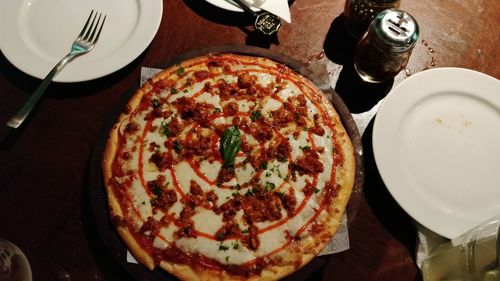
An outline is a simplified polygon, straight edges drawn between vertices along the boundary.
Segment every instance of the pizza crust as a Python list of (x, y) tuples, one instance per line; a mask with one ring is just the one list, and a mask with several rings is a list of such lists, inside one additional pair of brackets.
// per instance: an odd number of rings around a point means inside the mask
[[(103, 165), (103, 174), (107, 194), (108, 202), (110, 209), (110, 217), (116, 217), (123, 218), (123, 212), (116, 196), (109, 182), (112, 178), (112, 165), (116, 150), (117, 151), (118, 125), (114, 125), (108, 139), (103, 157), (102, 167)], [(149, 270), (153, 270), (155, 266), (153, 258), (145, 251), (140, 246), (132, 235), (128, 228), (117, 224), (116, 229), (120, 236), (136, 259), (142, 264), (146, 266)], [(125, 115), (121, 115), (123, 118)]]
[[(318, 102), (324, 105), (334, 123), (334, 129), (337, 133), (337, 141), (340, 145), (344, 154), (343, 168), (336, 171), (336, 181), (340, 186), (338, 194), (329, 207), (327, 213), (323, 211), (319, 223), (326, 226), (321, 231), (315, 235), (315, 239), (311, 238), (295, 242), (279, 255), (285, 256), (283, 263), (269, 266), (258, 275), (253, 275), (248, 278), (241, 276), (231, 275), (224, 271), (209, 270), (161, 260), (159, 266), (168, 272), (183, 280), (274, 280), (282, 278), (294, 272), (306, 264), (320, 252), (336, 232), (338, 228), (350, 196), (354, 182), (355, 168), (354, 151), (348, 135), (342, 124), (336, 111), (326, 98), (316, 87), (313, 83), (301, 76), (297, 76), (303, 84), (312, 90), (308, 93)], [(169, 76), (178, 66), (173, 66), (156, 75), (137, 91), (127, 105), (128, 110), (120, 115), (110, 132), (103, 156), (103, 173), (111, 216), (117, 216), (123, 219), (123, 211), (120, 205), (119, 200), (110, 183), (113, 176), (112, 168), (118, 147), (119, 124), (127, 118), (139, 104), (143, 96), (151, 90), (154, 82), (162, 80)], [(128, 227), (117, 225), (117, 231), (129, 249), (137, 260), (151, 270), (155, 269), (154, 258), (140, 246), (130, 231)], [(272, 61), (266, 59), (229, 54), (221, 54), (245, 62), (256, 60), (267, 65), (274, 65)], [(190, 59), (183, 62), (180, 66), (185, 67), (211, 56)]]

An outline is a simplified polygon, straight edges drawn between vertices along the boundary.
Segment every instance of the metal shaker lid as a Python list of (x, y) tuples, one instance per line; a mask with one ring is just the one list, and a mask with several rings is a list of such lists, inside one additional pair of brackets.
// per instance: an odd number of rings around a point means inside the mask
[(395, 9), (388, 9), (379, 13), (374, 20), (371, 27), (373, 29), (380, 39), (391, 45), (391, 50), (398, 52), (403, 52), (412, 48), (418, 39), (419, 33), (419, 28), (417, 22), (411, 15), (404, 11)]

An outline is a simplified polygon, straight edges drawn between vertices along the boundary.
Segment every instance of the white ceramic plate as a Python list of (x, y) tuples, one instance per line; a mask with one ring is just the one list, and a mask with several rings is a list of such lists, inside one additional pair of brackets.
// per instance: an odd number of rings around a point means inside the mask
[(122, 68), (139, 56), (151, 42), (157, 31), (161, 21), (163, 4), (161, 0), (61, 0), (5, 0), (1, 2), (0, 16), (0, 48), (7, 59), (18, 68), (29, 75), (42, 79), (69, 51), (72, 43), (82, 28), (92, 9), (107, 14), (106, 22), (97, 45), (91, 52), (76, 59), (65, 67), (56, 77), (54, 81), (63, 82), (76, 82), (90, 80), (104, 76)]
[[(205, 0), (209, 3), (222, 9), (235, 12), (243, 12), (243, 8), (242, 10), (237, 4), (230, 0)], [(260, 11), (260, 9), (253, 7), (252, 6), (252, 10), (256, 11)]]
[(475, 71), (458, 68), (438, 68), (416, 74), (408, 78), (394, 88), (387, 96), (382, 104), (374, 122), (373, 137), (373, 149), (377, 167), (384, 182), (391, 194), (404, 210), (418, 222), (433, 231), (447, 238), (454, 238), (488, 218), (500, 212), (500, 81), (492, 77)]

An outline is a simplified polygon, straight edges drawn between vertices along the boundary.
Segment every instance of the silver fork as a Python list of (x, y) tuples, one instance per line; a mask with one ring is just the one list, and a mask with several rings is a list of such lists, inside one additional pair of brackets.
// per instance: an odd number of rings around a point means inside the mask
[(52, 80), (67, 64), (77, 57), (87, 53), (93, 49), (98, 40), (104, 24), (105, 23), (106, 15), (105, 15), (101, 22), (102, 14), (92, 10), (83, 28), (78, 36), (74, 41), (71, 47), (71, 51), (51, 70), (38, 87), (29, 99), (19, 111), (7, 122), (7, 126), (14, 128), (18, 128), (26, 118), (38, 102), (40, 98), (45, 91)]

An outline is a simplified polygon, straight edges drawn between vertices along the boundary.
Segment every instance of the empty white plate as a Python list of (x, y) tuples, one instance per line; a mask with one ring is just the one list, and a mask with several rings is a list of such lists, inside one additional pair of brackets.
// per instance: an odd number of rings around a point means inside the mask
[(394, 88), (387, 96), (381, 106), (374, 122), (373, 137), (373, 149), (377, 167), (384, 182), (391, 194), (407, 213), (420, 223), (431, 230), (447, 238), (453, 238), (460, 235), (489, 217), (500, 213), (500, 81), (485, 74), (470, 70), (458, 68), (437, 68), (416, 74), (406, 79)]
[(77, 0), (17, 0), (15, 1), (2, 1), (0, 12), (0, 48), (4, 55), (11, 63), (22, 71), (32, 76), (42, 79), (70, 50), (71, 44), (80, 32), (91, 11), (94, 10), (107, 15), (106, 22), (96, 47), (89, 53), (76, 59), (65, 67), (54, 80), (60, 82), (76, 82), (90, 80), (104, 76), (122, 68), (139, 56), (151, 42), (157, 31), (161, 21), (163, 4), (161, 0), (89, 0), (85, 1)]

